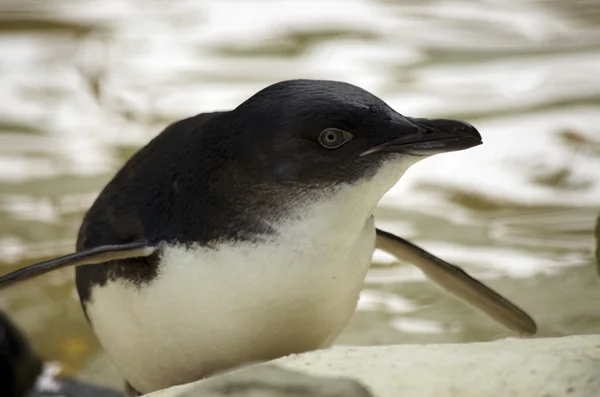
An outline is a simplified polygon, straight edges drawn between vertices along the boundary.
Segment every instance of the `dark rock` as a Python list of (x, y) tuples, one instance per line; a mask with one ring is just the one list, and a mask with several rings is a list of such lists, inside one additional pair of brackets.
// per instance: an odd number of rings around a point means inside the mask
[(123, 393), (110, 389), (89, 384), (73, 379), (53, 379), (52, 374), (44, 373), (44, 365), (42, 361), (31, 348), (25, 336), (10, 320), (6, 314), (0, 312), (0, 397), (7, 397), (123, 397)]
[(38, 386), (29, 393), (28, 393), (26, 397), (124, 397), (123, 393), (115, 390), (86, 383), (73, 379), (62, 379), (54, 381), (56, 387), (51, 388)]
[(0, 312), (0, 377), (2, 380), (0, 383), (0, 395), (4, 397), (23, 397), (34, 385), (38, 376), (42, 370), (42, 361), (31, 349), (26, 337), (21, 332), (9, 319), (4, 313)]
[(597, 272), (600, 277), (600, 214), (599, 212), (596, 222), (595, 236), (596, 242), (596, 260)]
[(178, 388), (162, 391), (159, 397), (372, 397), (371, 393), (357, 381), (351, 379), (315, 376), (287, 370), (271, 365), (258, 365), (216, 376), (178, 390)]

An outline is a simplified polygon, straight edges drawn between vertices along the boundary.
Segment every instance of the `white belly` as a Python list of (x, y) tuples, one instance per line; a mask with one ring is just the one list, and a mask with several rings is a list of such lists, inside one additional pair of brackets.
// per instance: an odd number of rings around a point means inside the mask
[(162, 267), (156, 281), (140, 289), (127, 283), (113, 282), (93, 289), (87, 311), (98, 338), (126, 379), (140, 392), (147, 392), (195, 380), (214, 372), (245, 363), (270, 359), (293, 353), (328, 347), (346, 326), (354, 311), (375, 246), (375, 230), (372, 216), (361, 230), (340, 246), (334, 246), (335, 238), (318, 242), (319, 237), (303, 241), (294, 240), (296, 236), (267, 245), (233, 245), (214, 250), (199, 249), (185, 250), (180, 247), (168, 247), (161, 258)]

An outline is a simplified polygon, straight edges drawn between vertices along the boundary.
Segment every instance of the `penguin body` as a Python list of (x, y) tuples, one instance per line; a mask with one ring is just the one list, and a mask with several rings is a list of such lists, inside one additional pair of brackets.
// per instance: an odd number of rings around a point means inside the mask
[(518, 332), (535, 333), (535, 323), (524, 312), (459, 269), (396, 236), (375, 229), (373, 211), (379, 201), (411, 165), (433, 154), (465, 149), (481, 144), (481, 137), (474, 127), (461, 121), (411, 118), (401, 115), (377, 97), (353, 85), (334, 81), (292, 80), (270, 85), (233, 110), (199, 115), (172, 124), (136, 154), (121, 169), (86, 214), (79, 232), (76, 254), (37, 265), (0, 279), (0, 286), (66, 265), (77, 265), (76, 282), (83, 309), (100, 342), (133, 389), (143, 394), (205, 377), (237, 366), (330, 346), (352, 317), (375, 248), (381, 246), (400, 258), (407, 255), (437, 283)]

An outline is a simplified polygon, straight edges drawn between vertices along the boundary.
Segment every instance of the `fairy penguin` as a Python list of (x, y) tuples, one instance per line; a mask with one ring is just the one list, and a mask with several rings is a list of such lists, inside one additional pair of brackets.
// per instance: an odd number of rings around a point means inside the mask
[(517, 331), (535, 332), (535, 324), (524, 312), (460, 270), (397, 237), (375, 229), (373, 212), (379, 201), (411, 165), (431, 155), (470, 148), (483, 142), (474, 126), (459, 120), (415, 118), (400, 114), (376, 96), (356, 86), (338, 81), (290, 80), (267, 86), (232, 110), (200, 114), (171, 124), (128, 160), (87, 211), (78, 234), (77, 253), (38, 266), (31, 274), (70, 264), (76, 266), (76, 285), (84, 312), (101, 344), (136, 393), (146, 393), (199, 379), (237, 366), (330, 346), (345, 327), (354, 312), (375, 248), (379, 245), (400, 256), (406, 248), (432, 279)]

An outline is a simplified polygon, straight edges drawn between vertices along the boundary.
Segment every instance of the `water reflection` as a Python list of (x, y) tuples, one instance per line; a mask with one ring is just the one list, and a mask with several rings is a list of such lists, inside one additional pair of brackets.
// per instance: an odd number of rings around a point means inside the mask
[[(256, 1), (199, 2), (181, 0), (169, 2), (89, 0), (79, 3), (58, 1), (1, 3), (0, 8), (0, 267), (3, 273), (71, 250), (82, 215), (105, 183), (133, 152), (173, 120), (204, 111), (230, 108), (273, 81), (298, 77), (340, 79), (357, 84), (380, 95), (392, 106), (407, 115), (467, 118), (481, 130), (485, 144), (469, 151), (434, 157), (414, 166), (382, 201), (376, 213), (378, 226), (411, 239), (440, 256), (462, 266), (527, 309), (539, 323), (541, 337), (600, 331), (600, 286), (595, 271), (593, 229), (600, 201), (600, 112), (600, 78), (600, 6), (588, 1), (509, 2), (330, 0), (315, 3)], [(482, 315), (438, 290), (415, 268), (378, 252), (356, 315), (338, 342), (342, 344), (479, 341), (512, 336)], [(102, 354), (81, 313), (72, 284), (72, 270), (66, 268), (2, 293), (0, 304), (32, 338), (35, 350), (86, 378), (120, 386), (119, 379)]]

